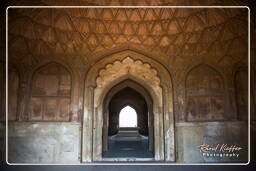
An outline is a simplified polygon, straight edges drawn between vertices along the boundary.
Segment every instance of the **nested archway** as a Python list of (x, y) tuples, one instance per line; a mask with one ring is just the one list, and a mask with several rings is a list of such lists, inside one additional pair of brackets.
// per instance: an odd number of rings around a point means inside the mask
[(118, 130), (116, 126), (118, 125), (118, 116), (122, 108), (128, 105), (134, 108), (138, 114), (138, 125), (140, 134), (148, 136), (149, 140), (149, 145), (148, 149), (152, 152), (154, 151), (154, 141), (153, 137), (154, 133), (153, 126), (153, 103), (152, 98), (149, 92), (141, 85), (137, 82), (130, 79), (122, 81), (110, 89), (105, 97), (104, 102), (103, 123), (104, 121), (103, 128), (103, 151), (108, 151), (108, 145), (107, 140), (108, 135), (112, 135), (116, 134)]
[[(88, 71), (85, 82), (84, 111), (83, 128), (82, 159), (84, 162), (97, 161), (103, 161), (102, 155), (103, 143), (103, 139), (102, 139), (104, 127), (104, 100), (109, 91), (116, 85), (121, 82), (128, 79), (137, 82), (147, 90), (152, 98), (152, 114), (154, 122), (153, 126), (154, 132), (154, 160), (158, 161), (160, 160), (173, 161), (175, 160), (174, 143), (174, 131), (173, 108), (173, 99), (171, 78), (167, 70), (159, 63), (143, 55), (132, 51), (129, 50), (111, 55), (99, 61)], [(123, 161), (127, 159), (119, 159)]]

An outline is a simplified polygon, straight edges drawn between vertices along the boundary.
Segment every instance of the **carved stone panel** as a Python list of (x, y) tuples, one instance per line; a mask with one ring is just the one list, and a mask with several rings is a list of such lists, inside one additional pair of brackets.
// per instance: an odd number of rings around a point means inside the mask
[(29, 111), (30, 111), (30, 120), (37, 120), (58, 121), (69, 121), (70, 106), (71, 100), (70, 101), (71, 91), (71, 77), (69, 72), (62, 66), (56, 63), (51, 63), (41, 68), (34, 74), (32, 82), (32, 92)]
[(216, 120), (220, 120), (225, 119), (224, 112), (224, 87), (222, 77), (214, 70), (206, 65), (200, 65), (191, 71), (188, 75), (186, 81), (186, 90), (187, 112), (187, 120), (190, 121)]
[(246, 70), (247, 69), (243, 69), (236, 72), (235, 79), (236, 97), (237, 111), (237, 115), (239, 120), (247, 120), (248, 118), (248, 74)]

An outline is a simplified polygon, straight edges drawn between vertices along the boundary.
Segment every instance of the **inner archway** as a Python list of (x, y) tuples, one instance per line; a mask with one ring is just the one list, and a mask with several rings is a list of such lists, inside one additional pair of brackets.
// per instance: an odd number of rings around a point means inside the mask
[(138, 83), (129, 79), (128, 79), (113, 87), (108, 93), (105, 99), (104, 105), (104, 109), (103, 136), (103, 157), (106, 158), (117, 158), (115, 157), (124, 158), (130, 157), (139, 158), (153, 158), (154, 154), (153, 145), (153, 136), (154, 132), (152, 114), (153, 116), (152, 107), (152, 99), (150, 95), (145, 88)]
[(125, 107), (121, 109), (119, 116), (119, 128), (130, 127), (137, 127), (137, 112), (130, 106), (129, 105), (125, 106)]

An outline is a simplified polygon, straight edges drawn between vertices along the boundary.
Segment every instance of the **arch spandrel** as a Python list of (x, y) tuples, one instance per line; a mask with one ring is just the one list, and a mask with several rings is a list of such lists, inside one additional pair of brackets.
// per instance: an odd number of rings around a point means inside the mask
[(157, 61), (151, 57), (146, 56), (144, 52), (137, 52), (129, 49), (125, 49), (121, 51), (116, 53), (109, 53), (109, 55), (105, 56), (104, 57), (104, 58), (97, 61), (96, 62), (93, 67), (90, 68), (86, 75), (85, 80), (85, 86), (88, 87), (92, 86), (95, 87), (96, 85), (96, 80), (95, 78), (99, 75), (99, 71), (104, 68), (109, 64), (113, 64), (114, 61), (122, 61), (126, 58), (129, 57), (133, 59), (134, 60), (138, 60), (143, 61), (143, 63), (150, 66), (158, 72), (158, 76), (160, 79), (160, 83), (161, 85), (165, 84), (167, 86), (171, 86), (172, 88), (172, 79), (169, 70), (161, 63)]

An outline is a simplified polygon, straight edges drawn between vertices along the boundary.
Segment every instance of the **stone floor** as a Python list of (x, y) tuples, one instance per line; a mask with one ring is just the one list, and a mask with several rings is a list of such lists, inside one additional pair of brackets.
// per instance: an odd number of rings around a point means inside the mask
[(139, 139), (133, 140), (118, 140), (116, 139), (117, 135), (113, 135), (115, 136), (110, 136), (108, 141), (109, 143), (109, 149), (108, 151), (103, 153), (103, 157), (110, 158), (118, 158), (123, 157), (128, 158), (132, 157), (131, 158), (137, 157), (135, 158), (152, 158), (154, 157), (153, 153), (148, 150), (148, 137), (147, 137), (140, 135), (141, 138), (138, 140)]

